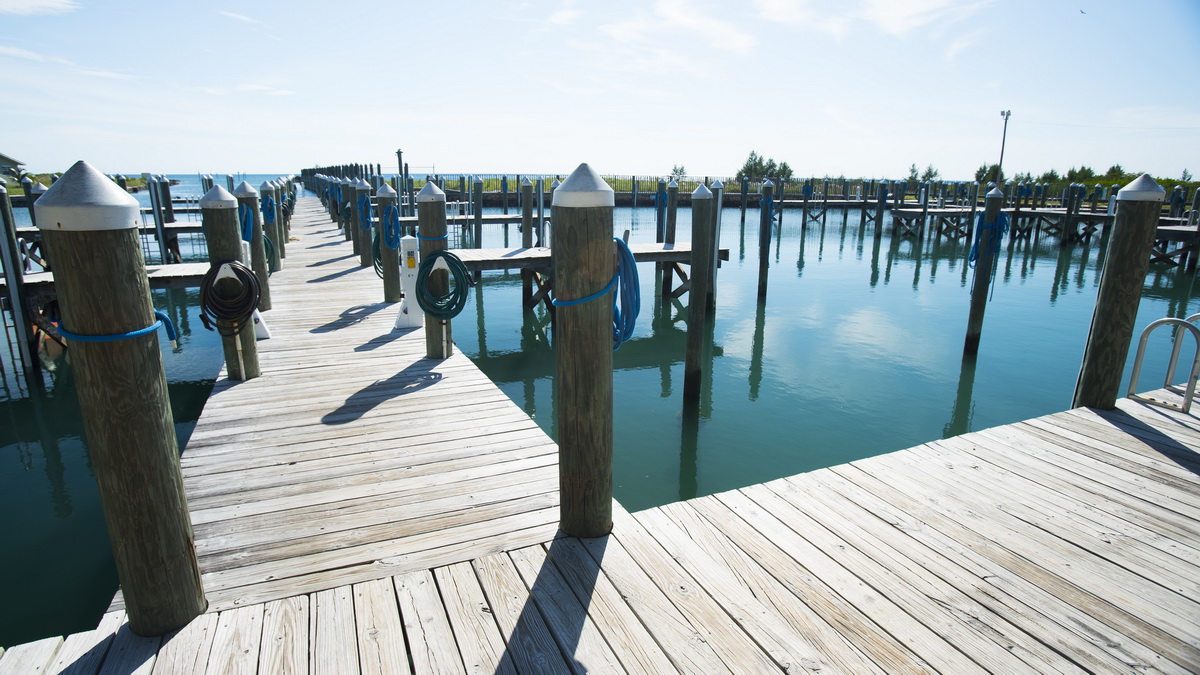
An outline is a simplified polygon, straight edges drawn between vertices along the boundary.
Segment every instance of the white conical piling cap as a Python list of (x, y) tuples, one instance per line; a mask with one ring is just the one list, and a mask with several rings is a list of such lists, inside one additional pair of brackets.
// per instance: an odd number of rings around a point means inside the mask
[(709, 187), (713, 190), (719, 189), (723, 189), (724, 185), (722, 181), (718, 179), (714, 179)]
[(232, 209), (237, 208), (237, 201), (233, 194), (220, 185), (217, 185), (200, 198), (199, 205), (201, 209)]
[(521, 183), (522, 186), (531, 186), (532, 188), (533, 183), (528, 177), (524, 177)]
[(552, 206), (559, 207), (585, 208), (590, 207), (613, 207), (615, 203), (615, 197), (613, 189), (586, 163), (582, 163), (560, 184), (553, 194)]
[(40, 195), (45, 193), (49, 188), (45, 185), (39, 182), (33, 184), (30, 190), (31, 194), (35, 194)]
[(678, 189), (678, 185), (677, 180), (673, 179), (668, 183), (667, 188), (669, 189), (673, 188)]
[(770, 187), (774, 187), (774, 184), (768, 179), (764, 179), (761, 185), (762, 188)]
[(37, 227), (42, 230), (87, 231), (112, 230), (133, 228), (140, 226), (140, 206), (137, 200), (104, 176), (101, 172), (84, 161), (79, 160), (34, 203)]
[(986, 193), (985, 198), (1000, 198), (1004, 197), (1003, 192), (997, 187), (993, 187), (990, 191)]
[(433, 181), (427, 181), (425, 185), (417, 194), (415, 198), (418, 203), (429, 202), (446, 202), (446, 196), (444, 192)]
[(474, 176), (473, 180), (473, 184), (476, 185), (482, 185), (483, 183), (483, 179), (479, 176)]
[(397, 195), (397, 193), (389, 184), (385, 183), (377, 190), (377, 196), (384, 198), (395, 198)]
[(360, 178), (355, 181), (355, 186), (357, 190), (371, 190), (371, 185), (365, 180)]
[(1119, 190), (1116, 199), (1120, 201), (1147, 201), (1162, 202), (1165, 198), (1165, 190), (1148, 174), (1144, 174)]
[(691, 195), (692, 200), (705, 200), (712, 199), (713, 195), (711, 191), (708, 188), (701, 184), (695, 189)]
[(562, 182), (556, 178), (553, 182), (552, 182), (550, 187), (555, 190), (562, 185)]
[(234, 197), (258, 197), (259, 193), (248, 181), (244, 181), (237, 185), (233, 193)]
[(259, 192), (274, 192), (274, 186), (268, 181), (264, 181), (259, 187)]

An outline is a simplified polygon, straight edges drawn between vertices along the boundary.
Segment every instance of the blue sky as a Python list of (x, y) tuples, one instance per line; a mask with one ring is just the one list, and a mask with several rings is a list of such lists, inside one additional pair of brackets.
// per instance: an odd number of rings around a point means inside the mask
[(664, 174), (680, 163), (693, 175), (732, 175), (751, 151), (788, 162), (799, 175), (904, 176), (910, 164), (935, 166), (947, 179), (969, 178), (981, 163), (999, 159), (1003, 109), (1011, 110), (1004, 164), (1007, 173), (1086, 165), (1102, 172), (1114, 163), (1166, 177), (1200, 173), (1200, 2), (1193, 0), (1102, 1), (992, 0), (710, 0), (422, 2), (101, 2), (89, 0), (0, 0), (0, 152), (18, 158), (35, 171), (62, 170), (81, 158), (108, 172), (289, 172), (320, 164), (375, 161), (394, 171), (396, 148), (403, 148), (413, 171), (566, 173), (585, 160), (602, 173)]

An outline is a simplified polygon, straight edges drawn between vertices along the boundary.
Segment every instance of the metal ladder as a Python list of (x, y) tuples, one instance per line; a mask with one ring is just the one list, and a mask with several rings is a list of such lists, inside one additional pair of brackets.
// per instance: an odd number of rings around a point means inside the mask
[[(1197, 379), (1200, 374), (1200, 329), (1193, 324), (1200, 319), (1200, 312), (1183, 319), (1169, 317), (1157, 320), (1149, 324), (1142, 332), (1136, 354), (1127, 392), (1128, 398), (1170, 409), (1179, 410), (1185, 414), (1189, 413), (1197, 385)], [(1175, 326), (1174, 344), (1164, 380), (1164, 388), (1174, 393), (1183, 395), (1184, 401), (1182, 406), (1165, 401), (1140, 396), (1135, 393), (1149, 336), (1155, 329), (1166, 325)], [(1195, 341), (1196, 351), (1184, 391), (1172, 385), (1171, 380), (1176, 368), (1182, 345), (1180, 330), (1190, 333)]]

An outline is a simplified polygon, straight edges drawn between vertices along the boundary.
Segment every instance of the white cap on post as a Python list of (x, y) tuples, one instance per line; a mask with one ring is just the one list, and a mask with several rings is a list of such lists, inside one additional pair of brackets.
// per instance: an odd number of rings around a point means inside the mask
[(384, 198), (394, 198), (397, 196), (397, 192), (388, 184), (384, 183), (382, 187), (377, 191), (377, 196)]
[(439, 188), (433, 181), (428, 181), (422, 189), (417, 194), (415, 198), (418, 203), (427, 202), (446, 202), (446, 196), (444, 191)]
[(993, 187), (987, 194), (986, 192), (985, 198), (1000, 198), (1004, 197), (1003, 192), (997, 187)]
[(702, 184), (695, 189), (691, 195), (692, 200), (707, 200), (712, 199), (713, 195), (709, 189)]
[(721, 189), (725, 188), (723, 182), (719, 179), (714, 179), (710, 186), (711, 190)]
[(34, 206), (38, 228), (42, 230), (89, 231), (128, 229), (140, 226), (140, 205), (134, 198), (85, 161), (79, 160), (35, 202)]
[(612, 207), (615, 203), (614, 190), (586, 163), (581, 163), (554, 192), (552, 205), (559, 207), (583, 208), (592, 207)]
[(667, 185), (668, 189), (672, 188), (676, 188), (677, 189), (679, 187), (677, 181), (673, 178)]
[(266, 191), (274, 192), (275, 188), (269, 181), (264, 181), (259, 187), (260, 192), (268, 192)]
[(244, 181), (238, 185), (237, 185), (233, 193), (234, 197), (255, 197), (259, 196), (259, 192), (251, 185), (246, 181)]
[(200, 198), (199, 205), (201, 209), (233, 209), (237, 208), (237, 201), (234, 195), (218, 184)]
[(1165, 198), (1165, 190), (1148, 174), (1144, 174), (1119, 190), (1116, 197), (1117, 201), (1146, 201), (1163, 202)]
[(532, 186), (533, 184), (531, 180), (530, 180), (527, 176), (522, 179), (521, 185), (524, 186)]
[(761, 188), (772, 187), (773, 189), (774, 185), (769, 179), (764, 179), (761, 184)]

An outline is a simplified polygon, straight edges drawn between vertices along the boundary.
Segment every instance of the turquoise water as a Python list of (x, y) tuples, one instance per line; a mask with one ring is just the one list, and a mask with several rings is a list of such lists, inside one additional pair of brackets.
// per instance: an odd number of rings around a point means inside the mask
[[(1069, 407), (1098, 283), (1099, 241), (1060, 249), (1055, 238), (1005, 248), (1001, 255), (994, 297), (987, 310), (978, 366), (963, 373), (961, 358), (971, 275), (963, 243), (874, 238), (872, 226), (858, 228), (858, 213), (829, 212), (826, 224), (800, 228), (800, 212), (787, 211), (771, 250), (770, 288), (765, 304), (756, 303), (758, 213), (750, 211), (743, 231), (738, 209), (724, 209), (721, 242), (732, 258), (719, 269), (716, 314), (698, 425), (684, 425), (681, 400), (686, 304), (651, 297), (657, 281), (654, 265), (639, 265), (644, 307), (634, 338), (614, 355), (615, 496), (631, 511), (907, 447), (948, 435), (1062, 410)], [(45, 393), (29, 393), (14, 375), (6, 350), (0, 433), (0, 506), (7, 515), (0, 544), (0, 588), (8, 609), (0, 618), (0, 646), (90, 628), (111, 599), (116, 583), (67, 364), (46, 378)], [(522, 408), (554, 435), (552, 335), (544, 313), (522, 313), (518, 274), (488, 272), (455, 325), (455, 342)], [(155, 306), (172, 314), (184, 335), (182, 351), (163, 350), (180, 439), (186, 438), (220, 367), (219, 341), (199, 326), (195, 291), (155, 291)], [(1139, 313), (1139, 326), (1162, 316), (1186, 316), (1198, 305), (1192, 276), (1153, 265)], [(654, 209), (617, 210), (616, 233), (631, 229), (631, 241), (654, 241)], [(1169, 342), (1165, 334), (1156, 337), (1140, 389), (1159, 387)], [(516, 246), (521, 238), (515, 226), (485, 225), (484, 246)], [(689, 240), (689, 210), (679, 210), (679, 241)], [(176, 195), (199, 192), (194, 174), (173, 190)], [(250, 176), (254, 185), (271, 176)]]

